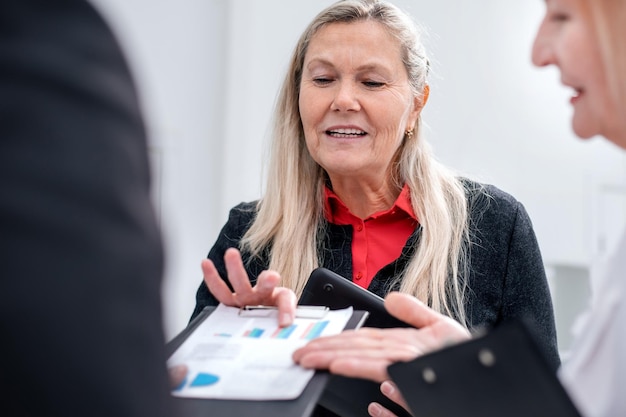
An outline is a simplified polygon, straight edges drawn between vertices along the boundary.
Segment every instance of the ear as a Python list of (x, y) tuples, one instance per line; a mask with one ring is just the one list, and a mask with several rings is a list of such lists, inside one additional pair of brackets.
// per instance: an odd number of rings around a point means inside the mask
[(430, 89), (428, 84), (425, 84), (422, 96), (423, 96), (422, 99), (421, 107), (423, 108), (426, 104), (428, 100), (429, 96)]
[(410, 115), (409, 120), (409, 127), (406, 129), (408, 130), (412, 129), (428, 100), (429, 96), (430, 89), (428, 84), (425, 84), (423, 92), (421, 96), (413, 96), (413, 108)]

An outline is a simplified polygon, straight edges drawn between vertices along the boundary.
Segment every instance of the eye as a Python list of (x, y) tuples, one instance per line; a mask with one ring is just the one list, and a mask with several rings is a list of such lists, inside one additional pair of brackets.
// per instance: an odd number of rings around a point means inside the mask
[(364, 85), (369, 88), (373, 88), (374, 89), (382, 87), (386, 84), (382, 82), (370, 81), (364, 81), (363, 84)]
[(563, 13), (553, 13), (550, 17), (550, 21), (555, 22), (565, 22), (569, 20), (569, 16)]
[(571, 18), (570, 17), (569, 13), (561, 8), (555, 8), (551, 10), (550, 10), (548, 14), (548, 20), (552, 22), (559, 23), (565, 22), (569, 20)]
[(315, 85), (324, 86), (330, 84), (333, 80), (333, 79), (325, 77), (317, 77), (312, 80)]

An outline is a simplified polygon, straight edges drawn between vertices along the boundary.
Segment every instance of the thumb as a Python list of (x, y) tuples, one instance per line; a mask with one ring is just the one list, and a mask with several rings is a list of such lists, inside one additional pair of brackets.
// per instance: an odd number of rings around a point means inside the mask
[(417, 328), (428, 327), (446, 317), (430, 308), (413, 296), (407, 294), (396, 292), (391, 292), (386, 297), (384, 303), (387, 310), (390, 314), (408, 324)]

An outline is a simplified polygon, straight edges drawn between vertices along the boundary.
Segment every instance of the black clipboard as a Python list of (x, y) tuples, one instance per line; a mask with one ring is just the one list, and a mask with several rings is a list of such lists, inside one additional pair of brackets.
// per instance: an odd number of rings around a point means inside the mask
[(400, 390), (416, 417), (530, 417), (580, 417), (579, 413), (536, 343), (529, 327), (522, 321), (512, 320), (498, 326), (485, 335), (420, 357), (411, 362), (397, 363), (388, 367), (389, 374)]
[[(298, 304), (303, 305), (323, 305), (333, 309), (340, 309), (352, 306), (355, 309), (368, 311), (369, 315), (363, 326), (381, 328), (412, 327), (390, 315), (384, 307), (384, 300), (380, 297), (336, 273), (325, 268), (319, 267), (312, 272), (304, 288)], [(395, 413), (399, 417), (411, 417), (404, 409), (391, 401), (380, 392), (380, 385), (371, 381), (334, 375), (330, 375), (329, 380), (319, 402), (319, 407), (315, 410), (314, 417), (330, 417), (334, 416), (349, 417), (355, 417), (368, 416), (367, 408), (370, 402), (378, 402)]]
[[(327, 372), (317, 371), (303, 392), (297, 399), (292, 400), (270, 401), (249, 401), (187, 398), (172, 397), (179, 415), (186, 417), (204, 417), (209, 416), (216, 417), (249, 416), (260, 417), (287, 416), (307, 417), (311, 415), (319, 398), (323, 391), (330, 376)], [(179, 334), (166, 344), (166, 354), (169, 358), (186, 339), (213, 311), (216, 307), (207, 307)], [(355, 311), (344, 329), (360, 328), (369, 314), (365, 311)]]

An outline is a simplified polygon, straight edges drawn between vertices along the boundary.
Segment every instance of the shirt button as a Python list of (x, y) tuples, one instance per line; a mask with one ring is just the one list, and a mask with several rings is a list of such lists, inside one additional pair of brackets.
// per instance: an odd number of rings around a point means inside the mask
[(357, 227), (357, 231), (362, 231), (363, 229), (363, 225), (358, 225)]
[(362, 273), (360, 272), (358, 272), (355, 276), (357, 280), (363, 279), (362, 278)]

